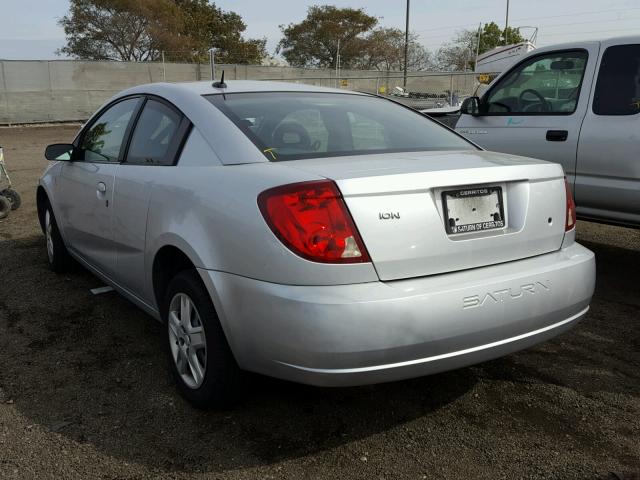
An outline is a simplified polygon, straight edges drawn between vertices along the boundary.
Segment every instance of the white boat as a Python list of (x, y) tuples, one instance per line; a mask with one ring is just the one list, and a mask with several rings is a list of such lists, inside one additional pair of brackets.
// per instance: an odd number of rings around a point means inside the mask
[(504, 71), (524, 55), (536, 48), (531, 41), (527, 40), (521, 43), (497, 47), (482, 54), (477, 57), (476, 62), (475, 73), (480, 74), (491, 74), (500, 73)]

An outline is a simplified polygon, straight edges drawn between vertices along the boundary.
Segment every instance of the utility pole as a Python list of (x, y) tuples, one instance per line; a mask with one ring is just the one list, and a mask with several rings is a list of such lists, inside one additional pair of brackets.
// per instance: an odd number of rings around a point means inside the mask
[(507, 0), (506, 11), (505, 31), (504, 33), (505, 39), (505, 45), (508, 45), (508, 31), (509, 11), (509, 0)]
[(407, 70), (408, 58), (409, 36), (409, 18), (410, 4), (410, 0), (407, 0), (406, 9), (406, 17), (405, 34), (404, 57), (404, 61), (403, 84), (403, 88), (406, 89), (407, 85)]
[(476, 70), (477, 64), (477, 60), (479, 53), (480, 42), (481, 38), (482, 30), (482, 24), (480, 21), (479, 25), (477, 38), (476, 53), (475, 59), (474, 62), (474, 73)]

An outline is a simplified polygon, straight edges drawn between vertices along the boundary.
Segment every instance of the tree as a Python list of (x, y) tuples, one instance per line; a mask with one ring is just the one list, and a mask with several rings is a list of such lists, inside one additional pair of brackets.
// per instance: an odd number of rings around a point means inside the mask
[(267, 56), (265, 39), (253, 39), (245, 40), (241, 35), (246, 29), (246, 25), (238, 14), (234, 12), (225, 12), (214, 4), (210, 4), (208, 0), (175, 0), (182, 14), (183, 20), (181, 32), (182, 36), (190, 39), (189, 43), (195, 57), (202, 61), (208, 59), (208, 52), (211, 47), (216, 49), (215, 57), (217, 63), (238, 63), (242, 64), (259, 63)]
[[(368, 69), (387, 70), (402, 70), (404, 66), (404, 52), (405, 36), (404, 32), (396, 28), (377, 28), (366, 36), (358, 66)], [(428, 69), (433, 67), (430, 53), (418, 41), (418, 35), (410, 32), (409, 39), (407, 69), (415, 71)]]
[(182, 43), (179, 33), (181, 28), (179, 8), (170, 0), (71, 0), (70, 12), (59, 21), (65, 32), (68, 44), (57, 52), (81, 59), (104, 60), (140, 61), (157, 59), (161, 50), (179, 48)]
[[(437, 51), (436, 58), (436, 62), (439, 69), (446, 70), (457, 70), (462, 71), (468, 69), (473, 69), (478, 43), (478, 30), (463, 30), (457, 34), (454, 40)], [(484, 25), (480, 38), (480, 44), (478, 49), (479, 55), (494, 48), (505, 44), (504, 32), (494, 21)], [(510, 44), (519, 43), (525, 40), (520, 34), (517, 28), (508, 27), (507, 31), (507, 39)]]
[(307, 16), (301, 23), (279, 26), (284, 36), (279, 43), (276, 51), (281, 52), (283, 57), (293, 66), (335, 67), (339, 44), (340, 60), (341, 66), (347, 68), (357, 64), (358, 60), (362, 55), (362, 50), (366, 42), (363, 34), (371, 30), (377, 23), (377, 18), (368, 15), (361, 9), (344, 8), (340, 9), (334, 6), (311, 6), (307, 12)]
[[(508, 27), (506, 30), (507, 37), (505, 41), (505, 31), (500, 29), (500, 28), (495, 22), (491, 22), (484, 25), (480, 37), (479, 53), (481, 54), (498, 46), (507, 44), (516, 44), (524, 41), (525, 39), (521, 35), (518, 28)], [(477, 30), (473, 34), (474, 45), (477, 41)]]
[(225, 12), (206, 0), (71, 0), (70, 12), (59, 21), (67, 37), (67, 45), (57, 52), (81, 59), (135, 61), (158, 60), (163, 50), (168, 60), (204, 61), (208, 60), (208, 50), (212, 47), (217, 48), (216, 61), (232, 63), (259, 63), (266, 55), (265, 40), (242, 39), (242, 33), (247, 28), (240, 16), (233, 12)]

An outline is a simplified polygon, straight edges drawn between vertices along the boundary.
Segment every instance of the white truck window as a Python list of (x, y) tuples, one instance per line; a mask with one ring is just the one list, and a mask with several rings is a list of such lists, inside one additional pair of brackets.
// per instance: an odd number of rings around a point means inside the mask
[(612, 46), (606, 49), (601, 61), (593, 102), (593, 112), (598, 115), (634, 115), (640, 113), (640, 45), (636, 44)]
[(485, 107), (487, 113), (496, 115), (505, 114), (523, 114), (527, 115), (536, 114), (570, 114), (575, 111), (588, 55), (586, 51), (578, 51), (555, 52), (534, 57), (516, 67), (503, 78), (491, 89), (486, 98)]

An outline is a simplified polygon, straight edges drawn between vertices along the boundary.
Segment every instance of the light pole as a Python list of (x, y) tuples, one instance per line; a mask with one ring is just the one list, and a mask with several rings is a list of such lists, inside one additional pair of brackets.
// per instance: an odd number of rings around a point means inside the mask
[(409, 33), (409, 20), (410, 0), (407, 0), (406, 9), (406, 19), (405, 34), (404, 57), (404, 61), (403, 84), (403, 88), (406, 89), (407, 83), (407, 73), (408, 55)]

